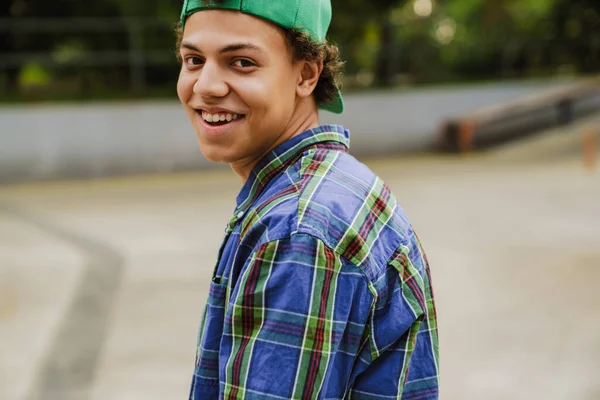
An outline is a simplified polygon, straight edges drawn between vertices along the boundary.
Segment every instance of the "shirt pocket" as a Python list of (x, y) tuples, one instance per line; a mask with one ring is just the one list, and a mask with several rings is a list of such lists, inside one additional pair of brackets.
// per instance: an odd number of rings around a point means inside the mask
[(210, 284), (208, 300), (205, 307), (203, 320), (198, 337), (198, 353), (196, 369), (196, 375), (204, 381), (213, 380), (215, 384), (218, 384), (219, 378), (219, 357), (220, 345), (223, 333), (224, 318), (227, 288), (227, 283), (219, 283), (213, 280)]

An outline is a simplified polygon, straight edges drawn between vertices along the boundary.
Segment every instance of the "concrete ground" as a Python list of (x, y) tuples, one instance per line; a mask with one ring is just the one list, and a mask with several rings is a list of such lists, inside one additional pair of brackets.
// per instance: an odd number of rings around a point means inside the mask
[[(196, 333), (221, 235), (241, 183), (228, 169), (199, 173), (1, 187), (0, 191), (0, 400), (74, 399), (93, 400), (187, 399), (194, 358)], [(440, 328), (442, 399), (600, 399), (600, 171), (586, 171), (580, 163), (578, 131), (559, 132), (469, 157), (425, 156), (363, 160), (390, 184), (419, 233), (431, 262)]]

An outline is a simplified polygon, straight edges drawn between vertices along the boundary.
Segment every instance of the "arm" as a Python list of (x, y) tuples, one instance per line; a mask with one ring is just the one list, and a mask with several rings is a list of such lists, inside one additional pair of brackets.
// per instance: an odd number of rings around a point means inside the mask
[(345, 390), (371, 308), (373, 299), (365, 279), (357, 268), (342, 259), (319, 240), (309, 235), (297, 234), (289, 238), (267, 243), (258, 249), (242, 272), (239, 282), (232, 293), (226, 317), (220, 360), (225, 366), (224, 399), (241, 399), (293, 398), (298, 399), (341, 398)]
[(366, 350), (362, 355), (358, 369), (360, 373), (352, 386), (351, 399), (379, 399), (400, 398), (408, 400), (432, 400), (438, 398), (438, 349), (437, 326), (434, 303), (427, 260), (417, 238), (414, 235), (408, 245), (400, 247), (394, 254), (388, 265), (387, 282), (389, 289), (383, 292), (378, 299), (371, 323), (371, 333)]

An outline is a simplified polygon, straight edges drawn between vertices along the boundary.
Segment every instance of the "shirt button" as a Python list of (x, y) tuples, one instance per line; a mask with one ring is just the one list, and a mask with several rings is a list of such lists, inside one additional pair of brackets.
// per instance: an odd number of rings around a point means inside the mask
[(244, 211), (240, 211), (237, 215), (237, 219), (239, 219), (244, 218), (242, 217), (246, 214), (245, 213)]

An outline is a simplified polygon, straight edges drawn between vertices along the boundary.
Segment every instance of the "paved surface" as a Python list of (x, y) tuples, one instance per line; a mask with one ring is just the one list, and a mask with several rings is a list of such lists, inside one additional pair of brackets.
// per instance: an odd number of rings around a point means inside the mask
[[(0, 190), (0, 400), (73, 399), (92, 400), (183, 399), (187, 396), (198, 324), (221, 235), (241, 183), (227, 169), (203, 173), (5, 187)], [(499, 149), (492, 153), (462, 157), (400, 157), (364, 160), (389, 183), (418, 230), (431, 262), (440, 323), (442, 399), (600, 399), (600, 244), (600, 171), (593, 173), (581, 168), (577, 133), (557, 133)]]

